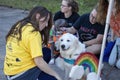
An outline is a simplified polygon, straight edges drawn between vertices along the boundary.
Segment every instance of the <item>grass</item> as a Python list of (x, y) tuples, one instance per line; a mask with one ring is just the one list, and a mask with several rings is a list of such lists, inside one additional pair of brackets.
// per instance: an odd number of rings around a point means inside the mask
[[(28, 10), (34, 7), (34, 6), (41, 5), (47, 8), (54, 13), (58, 11), (59, 9), (60, 11), (60, 8), (61, 0), (0, 0), (0, 5), (9, 6), (9, 7), (18, 8), (26, 10)], [(77, 0), (77, 1), (79, 4), (79, 9), (80, 7), (79, 14), (82, 14), (87, 12), (90, 12), (93, 7), (94, 7), (97, 2), (97, 0)]]

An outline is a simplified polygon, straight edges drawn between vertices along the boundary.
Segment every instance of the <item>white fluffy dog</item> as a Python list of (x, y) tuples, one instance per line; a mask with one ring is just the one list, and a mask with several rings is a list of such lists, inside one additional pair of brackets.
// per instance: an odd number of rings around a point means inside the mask
[[(55, 44), (58, 50), (59, 48), (60, 50), (60, 54), (62, 58), (58, 57), (56, 60), (56, 65), (61, 68), (61, 69), (65, 71), (65, 80), (68, 80), (69, 78), (69, 74), (71, 70), (71, 69), (73, 66), (75, 61), (79, 55), (83, 52), (85, 52), (85, 45), (80, 42), (77, 37), (72, 34), (68, 33), (64, 34), (63, 34)], [(82, 70), (84, 69), (82, 68), (81, 68)]]

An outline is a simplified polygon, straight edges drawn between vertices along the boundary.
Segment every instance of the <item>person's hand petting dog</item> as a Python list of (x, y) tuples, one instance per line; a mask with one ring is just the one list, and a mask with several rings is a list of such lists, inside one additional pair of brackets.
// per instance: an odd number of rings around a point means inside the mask
[[(54, 31), (57, 33), (55, 34), (59, 33), (58, 34), (60, 33), (64, 33), (66, 28), (67, 25), (68, 27), (68, 24), (65, 19), (59, 19), (55, 21), (54, 26)], [(59, 34), (61, 35), (63, 34)]]
[(60, 31), (65, 32), (66, 32), (66, 29), (68, 28), (64, 27), (60, 27)]

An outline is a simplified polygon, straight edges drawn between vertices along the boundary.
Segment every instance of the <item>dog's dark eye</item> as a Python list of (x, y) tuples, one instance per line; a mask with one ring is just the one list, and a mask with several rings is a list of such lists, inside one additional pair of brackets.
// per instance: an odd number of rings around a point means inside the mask
[(67, 40), (67, 42), (70, 42), (70, 40)]
[(63, 41), (63, 39), (60, 40)]

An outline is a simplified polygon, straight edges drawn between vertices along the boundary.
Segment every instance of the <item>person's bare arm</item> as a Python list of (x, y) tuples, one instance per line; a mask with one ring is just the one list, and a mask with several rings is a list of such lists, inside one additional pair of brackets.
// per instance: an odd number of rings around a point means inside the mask
[(103, 39), (103, 35), (99, 34), (98, 34), (97, 38), (87, 41), (83, 42), (86, 46), (90, 46), (94, 44), (101, 44)]
[(62, 80), (56, 72), (50, 68), (48, 64), (44, 61), (42, 57), (38, 57), (34, 58), (35, 65), (36, 64), (40, 69), (41, 70), (46, 73), (52, 76), (53, 76), (58, 80)]
[(71, 28), (66, 28), (65, 31), (72, 34), (74, 34), (78, 31), (73, 27), (69, 27)]

